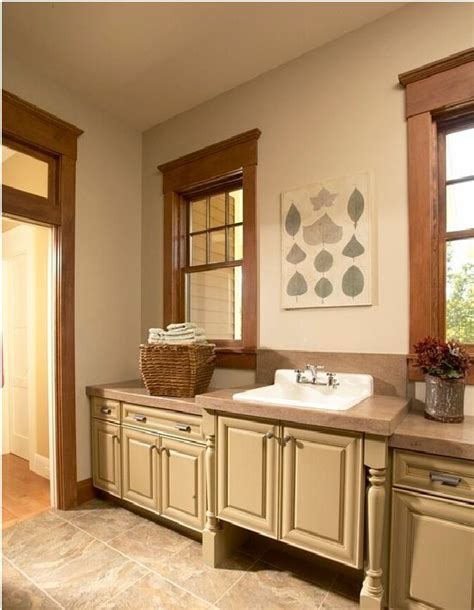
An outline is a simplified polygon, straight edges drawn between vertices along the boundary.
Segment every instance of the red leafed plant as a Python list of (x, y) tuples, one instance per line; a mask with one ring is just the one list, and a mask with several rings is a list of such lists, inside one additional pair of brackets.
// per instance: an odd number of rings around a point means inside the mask
[(416, 344), (414, 348), (417, 358), (415, 364), (424, 373), (444, 379), (459, 379), (464, 378), (471, 365), (470, 356), (462, 344), (454, 340), (443, 342), (438, 339), (431, 337), (427, 337)]

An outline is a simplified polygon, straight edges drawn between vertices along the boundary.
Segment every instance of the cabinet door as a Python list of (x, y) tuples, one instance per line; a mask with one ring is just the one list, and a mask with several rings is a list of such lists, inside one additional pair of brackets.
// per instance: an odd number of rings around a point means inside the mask
[(278, 473), (278, 426), (272, 422), (247, 420), (227, 417), (218, 417), (217, 451), (218, 487), (218, 516), (225, 520), (273, 537), (277, 537)]
[(397, 490), (393, 492), (390, 607), (401, 609), (422, 609), (431, 608), (451, 610), (470, 610), (474, 607), (473, 590), (474, 508), (470, 505)]
[(283, 427), (282, 511), (282, 539), (294, 545), (358, 568), (362, 567), (363, 493), (363, 476), (362, 443), (360, 435), (319, 431), (289, 427)]
[(122, 432), (123, 487), (123, 498), (144, 507), (155, 511), (159, 511), (158, 482), (159, 438), (151, 434), (123, 427)]
[(93, 482), (94, 486), (117, 496), (121, 496), (121, 472), (120, 449), (120, 426), (104, 421), (92, 419), (92, 441), (93, 463)]
[(163, 437), (161, 444), (161, 514), (197, 530), (202, 531), (204, 524), (205, 503), (204, 486), (204, 457), (205, 447), (197, 444)]

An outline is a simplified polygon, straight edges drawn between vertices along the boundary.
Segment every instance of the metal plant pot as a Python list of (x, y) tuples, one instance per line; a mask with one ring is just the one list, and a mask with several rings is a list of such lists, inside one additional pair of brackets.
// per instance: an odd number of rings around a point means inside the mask
[(463, 421), (464, 417), (464, 403), (465, 379), (459, 379), (447, 380), (431, 375), (425, 375), (426, 388), (425, 411), (425, 417), (429, 419), (447, 423), (459, 423)]

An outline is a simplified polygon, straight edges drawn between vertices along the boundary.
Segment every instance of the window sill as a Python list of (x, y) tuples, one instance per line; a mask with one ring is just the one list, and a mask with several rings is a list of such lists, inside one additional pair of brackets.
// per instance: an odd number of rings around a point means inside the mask
[(257, 355), (256, 350), (237, 348), (232, 348), (216, 347), (216, 368), (245, 369), (254, 370), (256, 367), (256, 357)]

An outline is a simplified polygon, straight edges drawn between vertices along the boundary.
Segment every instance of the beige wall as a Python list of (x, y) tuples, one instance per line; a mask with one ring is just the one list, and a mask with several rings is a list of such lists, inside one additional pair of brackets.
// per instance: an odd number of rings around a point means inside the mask
[[(160, 324), (164, 296), (161, 287), (162, 211), (161, 178), (156, 165), (251, 128), (260, 127), (258, 178), (259, 321), (259, 346), (270, 348), (353, 352), (407, 353), (408, 345), (408, 243), (406, 125), (404, 117), (404, 91), (398, 84), (399, 73), (474, 45), (474, 9), (472, 4), (448, 3), (411, 5), (264, 75), (145, 132), (143, 162), (142, 268), (142, 337), (149, 326)], [(274, 244), (280, 244), (280, 192), (323, 179), (346, 175), (365, 170), (373, 172), (375, 180), (376, 248), (378, 294), (374, 305), (369, 307), (293, 310), (281, 310), (279, 297), (280, 255)]]
[(76, 201), (76, 404), (78, 481), (90, 476), (90, 440), (88, 403), (84, 389), (87, 384), (138, 377), (138, 347), (140, 332), (140, 243), (141, 219), (141, 134), (90, 105), (75, 94), (4, 56), (3, 61), (3, 87), (84, 130), (79, 140), (77, 170)]

